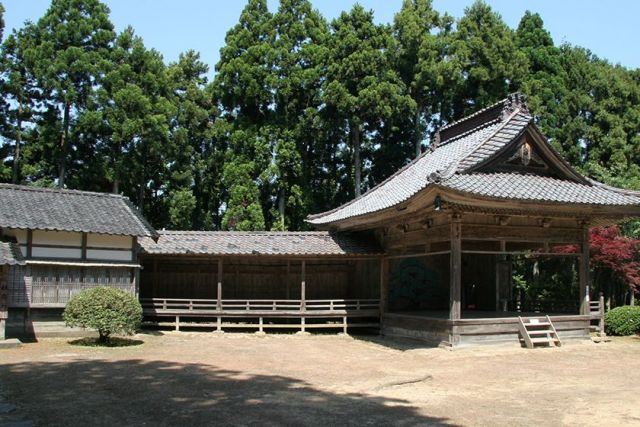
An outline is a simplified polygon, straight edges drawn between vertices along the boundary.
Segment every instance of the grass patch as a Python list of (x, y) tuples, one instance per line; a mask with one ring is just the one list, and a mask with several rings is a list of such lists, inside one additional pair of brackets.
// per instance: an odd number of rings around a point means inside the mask
[(112, 337), (105, 343), (98, 342), (98, 338), (94, 337), (86, 337), (84, 338), (77, 339), (67, 342), (71, 345), (77, 346), (94, 347), (128, 347), (142, 345), (144, 341), (136, 339), (125, 338), (117, 337)]

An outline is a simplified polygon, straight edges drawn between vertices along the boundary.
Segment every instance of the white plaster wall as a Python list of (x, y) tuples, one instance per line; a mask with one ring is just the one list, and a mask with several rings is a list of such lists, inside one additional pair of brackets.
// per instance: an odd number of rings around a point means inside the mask
[(79, 247), (82, 245), (82, 233), (76, 232), (54, 231), (48, 231), (34, 230), (32, 240), (33, 246), (44, 245), (72, 246)]
[(87, 234), (87, 246), (91, 247), (110, 248), (131, 249), (133, 244), (133, 238), (130, 236), (117, 236), (113, 235), (93, 234)]
[(45, 248), (36, 246), (32, 246), (32, 257), (37, 258), (52, 258), (75, 259), (81, 259), (82, 253), (81, 248)]
[(130, 262), (132, 259), (132, 251), (114, 250), (105, 250), (87, 249), (87, 260), (101, 260), (122, 261), (126, 261)]

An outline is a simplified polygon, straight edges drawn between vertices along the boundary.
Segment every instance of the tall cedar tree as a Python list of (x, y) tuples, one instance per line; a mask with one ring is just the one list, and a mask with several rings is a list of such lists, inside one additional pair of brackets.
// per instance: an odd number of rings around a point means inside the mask
[(275, 39), (272, 16), (268, 10), (266, 0), (250, 0), (240, 15), (240, 22), (226, 34), (226, 45), (220, 50), (220, 59), (216, 67), (217, 74), (214, 83), (214, 93), (220, 104), (221, 118), (230, 124), (227, 133), (228, 149), (225, 159), (222, 181), (228, 192), (227, 206), (222, 221), (222, 228), (244, 230), (260, 230), (265, 228), (265, 197), (261, 198), (260, 183), (263, 187), (268, 184), (269, 168), (272, 156), (269, 150), (270, 130), (268, 125), (272, 112), (271, 107), (273, 103), (273, 46)]
[(273, 18), (276, 35), (273, 73), (274, 109), (272, 120), (275, 137), (273, 150), (275, 157), (272, 167), (272, 199), (275, 203), (271, 217), (271, 229), (300, 229), (304, 227), (304, 218), (315, 204), (314, 189), (322, 172), (318, 167), (326, 141), (323, 136), (320, 111), (322, 104), (322, 84), (328, 57), (327, 41), (329, 34), (328, 24), (308, 0), (282, 0)]
[(55, 115), (57, 120), (46, 124), (55, 126), (58, 135), (50, 152), (57, 160), (57, 178), (59, 187), (64, 187), (68, 168), (74, 160), (73, 153), (77, 151), (70, 136), (74, 126), (102, 76), (105, 64), (108, 60), (109, 51), (114, 38), (113, 26), (109, 19), (109, 9), (97, 0), (53, 0), (45, 15), (37, 22), (34, 34), (35, 44), (28, 52), (27, 57), (51, 116)]
[(24, 156), (23, 147), (29, 138), (29, 130), (33, 128), (37, 116), (34, 111), (38, 105), (38, 93), (33, 74), (25, 60), (25, 54), (33, 42), (32, 32), (34, 28), (33, 24), (27, 23), (24, 28), (14, 31), (3, 43), (0, 49), (0, 66), (2, 78), (0, 80), (0, 91), (4, 95), (1, 104), (2, 109), (1, 132), (5, 142), (1, 150), (6, 151), (2, 158), (11, 158), (11, 164), (6, 163), (0, 167), (0, 175), (15, 184), (20, 183), (28, 172), (23, 170), (22, 161)]
[(171, 177), (168, 186), (170, 194), (169, 222), (172, 228), (181, 229), (211, 229), (217, 221), (217, 215), (220, 205), (218, 194), (220, 193), (220, 153), (212, 126), (216, 114), (211, 97), (207, 90), (207, 78), (208, 66), (201, 61), (199, 53), (190, 50), (180, 56), (178, 61), (169, 66), (169, 78), (173, 86), (173, 99), (176, 111), (171, 133), (171, 157), (175, 160), (170, 167)]
[(504, 22), (499, 15), (486, 4), (478, 0), (473, 5), (466, 9), (464, 15), (457, 24), (457, 29), (453, 39), (452, 54), (462, 72), (460, 85), (453, 100), (453, 111), (456, 118), (464, 116), (503, 98), (509, 93), (517, 89), (526, 70), (526, 58), (516, 47), (512, 31)]
[[(356, 4), (349, 13), (344, 12), (331, 23), (332, 35), (329, 41), (330, 52), (326, 78), (325, 101), (342, 123), (343, 135), (341, 140), (334, 142), (350, 156), (343, 160), (345, 164), (344, 170), (351, 172), (343, 179), (344, 195), (359, 197), (363, 189), (363, 166), (373, 148), (370, 144), (370, 135), (381, 129), (387, 121), (400, 114), (413, 114), (415, 103), (406, 93), (406, 88), (392, 66), (388, 52), (393, 51), (394, 41), (389, 27), (376, 25), (373, 20), (373, 13)], [(352, 182), (352, 192), (345, 184)]]

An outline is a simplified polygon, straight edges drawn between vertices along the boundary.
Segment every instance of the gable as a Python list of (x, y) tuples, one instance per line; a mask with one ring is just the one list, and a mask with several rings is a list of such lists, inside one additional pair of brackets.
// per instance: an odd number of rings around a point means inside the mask
[(516, 173), (549, 177), (564, 180), (569, 180), (577, 182), (582, 182), (575, 171), (568, 166), (549, 146), (547, 142), (536, 134), (535, 130), (529, 125), (525, 131), (491, 158), (472, 170), (476, 172), (497, 173)]

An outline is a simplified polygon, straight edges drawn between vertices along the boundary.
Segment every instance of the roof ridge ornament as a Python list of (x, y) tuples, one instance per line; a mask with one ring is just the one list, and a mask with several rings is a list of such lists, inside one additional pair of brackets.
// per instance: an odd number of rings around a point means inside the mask
[(504, 121), (517, 110), (520, 110), (522, 113), (529, 114), (530, 112), (527, 104), (525, 95), (519, 92), (515, 92), (510, 94), (509, 94), (504, 103), (504, 107), (501, 116), (501, 120)]

